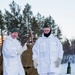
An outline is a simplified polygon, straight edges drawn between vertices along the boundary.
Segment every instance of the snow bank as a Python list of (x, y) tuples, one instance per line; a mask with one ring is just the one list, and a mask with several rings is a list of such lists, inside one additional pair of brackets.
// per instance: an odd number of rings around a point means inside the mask
[(62, 64), (61, 69), (61, 75), (75, 75), (75, 64), (73, 63), (71, 63), (71, 74), (65, 74), (67, 73), (67, 69), (68, 63), (64, 64)]

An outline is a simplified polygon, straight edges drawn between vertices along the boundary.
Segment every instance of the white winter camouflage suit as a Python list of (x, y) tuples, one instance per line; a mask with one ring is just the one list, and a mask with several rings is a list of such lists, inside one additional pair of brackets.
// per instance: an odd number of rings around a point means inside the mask
[(22, 47), (18, 40), (16, 39), (12, 39), (11, 35), (10, 37), (9, 35), (4, 42), (3, 45), (3, 51), (2, 49), (3, 57), (3, 75), (25, 75), (25, 74), (21, 61), (21, 54), (17, 55), (17, 50), (20, 50), (21, 46)]
[[(37, 65), (37, 70), (39, 75), (58, 75), (60, 73), (61, 65), (58, 67), (55, 66), (55, 62), (57, 59), (58, 58), (62, 59), (63, 55), (63, 50), (61, 42), (57, 39), (59, 38), (57, 38), (51, 34), (48, 38), (46, 36), (45, 38), (43, 34), (41, 38), (40, 36), (34, 45), (32, 49), (33, 53), (33, 57), (32, 55), (33, 60), (36, 59), (37, 59), (38, 67)], [(55, 74), (50, 74), (53, 73)]]

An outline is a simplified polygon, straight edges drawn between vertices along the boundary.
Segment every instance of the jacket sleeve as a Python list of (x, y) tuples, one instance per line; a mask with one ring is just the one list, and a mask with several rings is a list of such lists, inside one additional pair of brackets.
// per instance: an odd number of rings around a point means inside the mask
[(3, 55), (7, 56), (8, 57), (12, 57), (17, 56), (17, 49), (14, 47), (12, 45), (10, 41), (6, 41), (3, 43), (3, 47), (2, 51)]
[(58, 59), (59, 57), (62, 61), (64, 50), (63, 52), (63, 47), (60, 41), (58, 40), (57, 39), (58, 43), (57, 41), (58, 49)]
[(32, 58), (33, 60), (37, 59), (38, 53), (38, 42), (37, 40), (32, 49), (32, 51), (33, 55), (32, 53)]

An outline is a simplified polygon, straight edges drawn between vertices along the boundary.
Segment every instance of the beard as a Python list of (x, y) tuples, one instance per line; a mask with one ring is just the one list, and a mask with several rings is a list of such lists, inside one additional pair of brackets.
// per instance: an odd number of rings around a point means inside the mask
[(44, 33), (45, 38), (46, 37), (49, 37), (51, 34), (51, 30), (48, 34)]

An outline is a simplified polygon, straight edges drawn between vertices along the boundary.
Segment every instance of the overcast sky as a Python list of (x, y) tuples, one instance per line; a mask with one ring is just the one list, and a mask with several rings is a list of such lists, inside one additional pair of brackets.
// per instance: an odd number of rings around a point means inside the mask
[[(60, 26), (64, 39), (66, 37), (69, 39), (75, 38), (75, 0), (14, 0), (16, 3), (20, 5), (23, 10), (24, 6), (28, 3), (30, 6), (31, 4), (31, 10), (33, 11), (33, 15), (35, 15), (35, 17), (38, 12), (43, 16), (48, 17), (50, 14), (52, 16), (56, 23), (56, 24)], [(1, 0), (0, 5), (0, 11), (1, 9), (3, 13), (4, 12), (4, 8), (5, 9), (9, 10), (9, 8), (10, 10), (9, 5), (13, 0)]]

